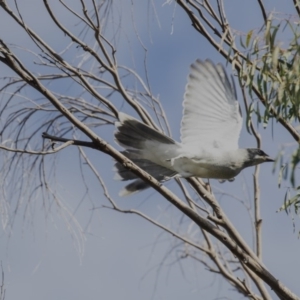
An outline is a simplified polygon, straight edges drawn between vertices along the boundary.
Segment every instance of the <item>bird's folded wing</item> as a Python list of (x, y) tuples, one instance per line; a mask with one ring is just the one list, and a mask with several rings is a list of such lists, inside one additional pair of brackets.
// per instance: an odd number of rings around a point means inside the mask
[(207, 148), (211, 147), (224, 149), (238, 149), (238, 140), (242, 124), (242, 118), (240, 112), (239, 105), (236, 99), (236, 94), (234, 86), (230, 82), (222, 65), (215, 65), (209, 60), (203, 61), (197, 60), (191, 67), (191, 71), (189, 75), (183, 102), (184, 109), (181, 127), (181, 142), (192, 151), (196, 151), (200, 148)]

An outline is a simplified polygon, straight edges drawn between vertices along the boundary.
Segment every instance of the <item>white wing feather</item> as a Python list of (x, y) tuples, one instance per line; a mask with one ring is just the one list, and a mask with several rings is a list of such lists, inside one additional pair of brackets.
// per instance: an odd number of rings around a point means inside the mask
[(193, 152), (197, 152), (200, 148), (220, 148), (224, 150), (238, 149), (238, 141), (242, 123), (242, 118), (240, 114), (239, 106), (236, 98), (234, 86), (231, 85), (224, 69), (221, 65), (214, 65), (211, 61), (207, 60), (204, 62), (197, 60), (191, 67), (191, 71), (189, 76), (183, 103), (184, 108), (181, 129), (181, 143)]

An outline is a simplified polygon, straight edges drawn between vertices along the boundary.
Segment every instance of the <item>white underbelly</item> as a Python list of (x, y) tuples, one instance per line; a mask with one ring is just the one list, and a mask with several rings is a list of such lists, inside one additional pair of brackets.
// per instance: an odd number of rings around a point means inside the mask
[(185, 157), (174, 159), (172, 166), (174, 170), (178, 172), (182, 177), (191, 177), (193, 176), (202, 178), (225, 179), (230, 179), (236, 176), (240, 171), (240, 169), (229, 165), (225, 165), (206, 163)]

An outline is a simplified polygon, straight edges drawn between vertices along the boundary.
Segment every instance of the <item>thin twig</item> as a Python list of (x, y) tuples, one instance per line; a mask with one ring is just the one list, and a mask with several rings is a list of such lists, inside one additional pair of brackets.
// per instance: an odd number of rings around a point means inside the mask
[(264, 5), (262, 0), (257, 0), (261, 10), (264, 21), (266, 23), (268, 18)]

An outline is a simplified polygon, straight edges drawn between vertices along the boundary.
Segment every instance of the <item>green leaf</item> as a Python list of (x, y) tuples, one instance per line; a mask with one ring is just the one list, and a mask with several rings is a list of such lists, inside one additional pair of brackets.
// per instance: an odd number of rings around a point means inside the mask
[(240, 45), (243, 46), (241, 47), (245, 49), (246, 48), (243, 42), (243, 39), (241, 35), (240, 38)]
[(246, 47), (248, 47), (250, 43), (251, 38), (253, 33), (253, 30), (251, 30), (247, 33), (246, 40)]
[(288, 200), (289, 196), (289, 190), (288, 190), (285, 195), (284, 203), (283, 204), (277, 211), (278, 212), (285, 210), (286, 212), (287, 213), (288, 213), (287, 209), (292, 205), (298, 202), (299, 202), (299, 196), (298, 194), (289, 199)]
[(277, 71), (278, 62), (279, 52), (279, 48), (280, 47), (276, 46), (272, 54), (272, 63), (273, 71)]
[(298, 194), (284, 202), (284, 204), (280, 207), (279, 211), (282, 211), (284, 209), (287, 213), (287, 209), (291, 206), (294, 205), (295, 207), (299, 204), (300, 200), (299, 201), (300, 195), (299, 196)]

